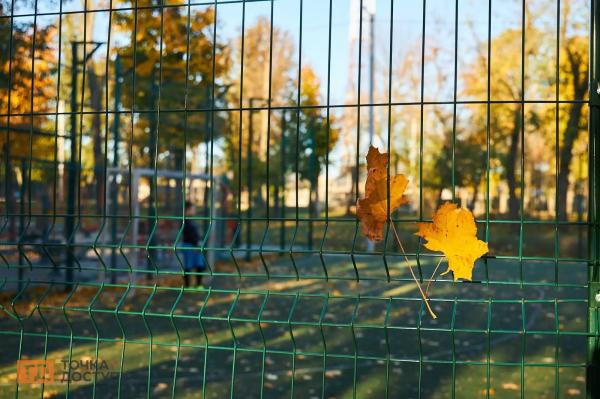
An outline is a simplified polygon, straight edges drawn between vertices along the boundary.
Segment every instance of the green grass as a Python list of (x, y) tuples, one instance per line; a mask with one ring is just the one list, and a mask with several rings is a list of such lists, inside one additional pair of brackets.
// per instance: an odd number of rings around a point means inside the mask
[[(259, 398), (262, 386), (264, 398), (294, 397), (369, 398), (388, 397), (418, 397), (429, 398), (469, 398), (515, 398), (523, 391), (530, 398), (554, 397), (555, 388), (561, 397), (585, 397), (586, 303), (567, 300), (585, 298), (585, 264), (559, 264), (559, 279), (572, 285), (563, 288), (555, 285), (555, 264), (545, 262), (521, 265), (513, 261), (489, 260), (487, 266), (478, 262), (474, 278), (484, 283), (455, 283), (446, 280), (434, 282), (429, 295), (439, 319), (433, 321), (421, 308), (415, 283), (381, 281), (264, 279), (223, 277), (212, 280), (212, 289), (232, 290), (224, 293), (212, 292), (207, 302), (207, 290), (184, 291), (175, 309), (174, 326), (169, 318), (154, 316), (170, 313), (180, 290), (160, 290), (148, 301), (153, 289), (137, 289), (122, 302), (120, 319), (125, 332), (125, 343), (113, 309), (125, 290), (104, 290), (93, 305), (94, 326), (87, 310), (97, 290), (78, 291), (66, 307), (66, 318), (61, 309), (58, 291), (42, 303), (41, 312), (48, 324), (49, 339), (46, 346), (44, 336), (46, 329), (37, 311), (23, 323), (23, 331), (40, 335), (23, 335), (21, 358), (43, 359), (45, 346), (50, 359), (86, 359), (105, 359), (110, 369), (121, 373), (113, 378), (100, 378), (93, 384), (70, 384), (68, 397), (115, 397), (120, 388), (121, 397), (143, 397), (148, 391), (152, 397), (171, 397), (175, 369), (177, 373), (175, 397), (197, 397), (204, 390), (207, 398), (234, 397)], [(21, 327), (14, 319), (4, 316), (0, 320), (4, 356), (0, 361), (1, 397), (15, 397), (15, 378)], [(381, 257), (359, 257), (357, 265), (361, 276), (386, 277)], [(355, 270), (347, 255), (327, 259), (330, 275), (353, 277)], [(321, 267), (318, 256), (297, 256), (297, 267), (305, 274), (316, 274)], [(399, 258), (388, 259), (391, 277), (408, 278), (408, 270)], [(283, 273), (292, 267), (288, 256), (269, 261), (271, 271)], [(19, 398), (41, 397), (41, 386), (19, 386)], [(47, 397), (66, 397), (66, 384), (43, 387)], [(33, 289), (17, 303), (35, 302), (40, 293)], [(427, 261), (421, 263), (422, 274), (427, 277), (435, 265)], [(263, 303), (261, 316), (264, 344), (258, 323), (238, 319), (256, 319)], [(491, 279), (515, 284), (485, 284), (486, 273)], [(236, 297), (237, 286), (242, 292), (259, 291), (263, 293)], [(387, 312), (389, 329), (387, 342), (384, 325)], [(485, 333), (489, 315), (493, 333)], [(141, 314), (145, 304), (148, 329)], [(201, 324), (196, 316), (202, 308), (204, 318)], [(526, 286), (518, 284), (522, 271)], [(300, 296), (291, 312), (296, 292)], [(561, 334), (554, 333), (558, 322)], [(101, 314), (100, 308), (113, 311)], [(445, 329), (456, 328), (454, 335)], [(284, 291), (291, 296), (277, 296)], [(490, 304), (489, 300), (506, 299)], [(354, 313), (354, 330), (350, 325)], [(327, 324), (321, 329), (317, 321)], [(265, 301), (266, 289), (271, 296)]]

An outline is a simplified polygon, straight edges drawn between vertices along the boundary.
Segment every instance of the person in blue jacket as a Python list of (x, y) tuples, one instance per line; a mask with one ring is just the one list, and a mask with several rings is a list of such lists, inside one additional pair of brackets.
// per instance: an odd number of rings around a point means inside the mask
[[(194, 272), (198, 273), (206, 269), (206, 263), (203, 255), (198, 248), (201, 238), (198, 228), (194, 220), (186, 218), (184, 222), (183, 233), (181, 248), (185, 272), (184, 275), (185, 286), (189, 287), (191, 282), (190, 280), (192, 276), (188, 272)], [(193, 216), (194, 212), (194, 205), (189, 201), (185, 201), (185, 213), (187, 217)], [(202, 283), (202, 277), (200, 274), (196, 274), (197, 281), (195, 286), (200, 286)]]

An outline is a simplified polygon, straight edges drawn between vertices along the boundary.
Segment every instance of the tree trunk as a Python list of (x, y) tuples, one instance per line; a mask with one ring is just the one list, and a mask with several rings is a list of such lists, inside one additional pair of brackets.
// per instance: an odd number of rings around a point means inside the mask
[(442, 204), (443, 203), (442, 196), (444, 187), (443, 186), (439, 186), (441, 187), (438, 187), (438, 192), (436, 202), (436, 208), (439, 208)]
[(579, 126), (582, 110), (584, 97), (587, 91), (587, 61), (585, 57), (578, 56), (576, 51), (574, 52), (571, 47), (567, 47), (567, 60), (573, 80), (575, 102), (570, 104), (569, 115), (563, 137), (562, 147), (559, 153), (559, 161), (558, 192), (558, 200), (556, 212), (559, 219), (563, 220), (567, 220), (567, 195), (569, 187), (569, 175), (570, 165), (573, 158), (572, 150), (575, 142), (579, 134)]
[(352, 214), (351, 210), (352, 206), (356, 206), (356, 194), (355, 189), (357, 178), (357, 174), (358, 170), (357, 170), (356, 166), (351, 166), (350, 173), (351, 171), (351, 190), (348, 199), (346, 211), (346, 215), (350, 215)]
[(12, 166), (10, 154), (10, 144), (8, 141), (5, 145), (6, 163), (6, 172), (5, 170), (7, 180), (6, 184), (7, 188), (6, 197), (6, 204), (8, 216), (9, 230), (8, 228), (9, 235), (9, 239), (12, 243), (16, 241), (16, 223), (15, 200), (14, 189), (16, 181), (14, 170)]
[[(452, 171), (453, 173), (452, 165), (452, 132), (446, 131), (444, 135), (446, 140), (440, 152), (440, 158), (437, 160), (436, 165), (437, 172), (441, 179), (438, 189), (437, 202), (437, 207), (441, 206), (444, 202), (442, 198), (443, 192), (446, 187), (447, 182), (452, 190)], [(442, 116), (438, 116), (439, 121), (444, 125), (447, 121)], [(455, 202), (456, 198), (451, 198)]]
[(316, 186), (315, 179), (311, 176), (309, 187), (309, 195), (308, 214), (309, 218), (308, 233), (308, 250), (312, 250), (313, 246), (314, 224), (313, 220), (315, 217), (316, 212), (315, 203), (315, 188)]
[(474, 211), (475, 205), (479, 194), (480, 178), (476, 179), (476, 183), (474, 185), (474, 190), (472, 200), (467, 205), (468, 209), (472, 212)]
[[(472, 201), (469, 207), (469, 210), (474, 211), (479, 194), (479, 192), (482, 180), (484, 176), (485, 171), (487, 167), (487, 160), (484, 156), (482, 159), (482, 166), (481, 170), (483, 171), (482, 173), (478, 173), (476, 178), (474, 180), (474, 191)], [(487, 196), (485, 201), (487, 201), (488, 201)], [(486, 206), (488, 205), (487, 202), (486, 202)]]
[(96, 75), (94, 68), (89, 68), (88, 77), (88, 82), (90, 93), (90, 102), (91, 108), (94, 112), (92, 119), (93, 147), (94, 165), (94, 176), (96, 184), (95, 187), (97, 214), (101, 214), (103, 209), (104, 201), (104, 162), (102, 145), (101, 122), (101, 113), (102, 107), (103, 89), (100, 76)]
[(515, 220), (519, 218), (519, 209), (520, 205), (516, 193), (516, 164), (520, 146), (521, 120), (520, 105), (514, 110), (514, 120), (513, 129), (510, 136), (510, 145), (506, 168), (506, 175), (509, 192), (509, 217), (511, 220)]
[[(175, 171), (182, 173), (182, 178), (176, 178), (175, 182), (174, 205), (175, 203), (178, 208), (182, 202), (183, 185), (187, 183), (183, 180), (183, 176), (186, 166), (184, 163), (184, 149), (173, 149), (174, 161), (174, 167)], [(190, 193), (186, 192), (186, 194), (189, 198)], [(169, 190), (172, 190), (169, 184)]]
[(320, 217), (322, 212), (322, 205), (320, 201), (319, 190), (319, 181), (318, 174), (315, 180), (314, 188), (314, 193), (315, 197), (314, 204), (315, 217)]
[(280, 207), (279, 203), (280, 197), (279, 199), (280, 193), (280, 188), (278, 183), (276, 183), (272, 185), (273, 189), (274, 205), (274, 214), (278, 216)]
[(570, 165), (573, 158), (572, 152), (574, 143), (579, 134), (579, 124), (581, 117), (583, 103), (579, 102), (574, 102), (571, 106), (562, 144), (559, 155), (560, 156), (559, 169), (559, 176), (558, 180), (559, 188), (557, 210), (559, 220), (567, 220), (567, 195), (569, 187), (569, 177)]

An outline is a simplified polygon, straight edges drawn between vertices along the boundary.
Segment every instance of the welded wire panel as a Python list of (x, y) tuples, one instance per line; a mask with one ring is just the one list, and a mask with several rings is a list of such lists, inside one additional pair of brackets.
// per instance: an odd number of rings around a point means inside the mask
[[(2, 149), (0, 203), (0, 397), (119, 397), (478, 398), (583, 398), (596, 396), (598, 267), (597, 176), (598, 107), (596, 1), (573, 0), (272, 0), (182, 1), (0, 0), (0, 128)], [(470, 210), (476, 218), (477, 237), (487, 243), (490, 251), (475, 263), (472, 281), (454, 281), (444, 254), (427, 250), (417, 232), (417, 222), (430, 222), (434, 211), (448, 201)], [(369, 242), (356, 215), (357, 199), (365, 197), (366, 155), (371, 145), (389, 154), (388, 174), (407, 176), (406, 203), (390, 213), (380, 243)], [(417, 280), (430, 299), (423, 301)]]

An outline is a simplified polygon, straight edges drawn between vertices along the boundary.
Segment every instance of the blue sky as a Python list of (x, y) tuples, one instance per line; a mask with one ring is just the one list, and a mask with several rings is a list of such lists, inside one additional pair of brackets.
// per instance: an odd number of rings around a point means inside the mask
[[(273, 19), (276, 26), (289, 32), (297, 50), (301, 48), (303, 65), (310, 65), (321, 78), (323, 97), (325, 97), (327, 86), (329, 23), (329, 0), (303, 0), (302, 42), (300, 47), (300, 0), (267, 0), (246, 2), (246, 27), (253, 25), (260, 16), (270, 18), (270, 8), (273, 3)], [(436, 45), (444, 52), (444, 64), (452, 76), (454, 60), (455, 7), (458, 7), (458, 32), (459, 76), (462, 65), (468, 64), (472, 59), (477, 40), (483, 42), (487, 39), (489, 0), (426, 0), (426, 49)], [(393, 22), (393, 69), (400, 61), (405, 51), (411, 46), (420, 45), (424, 0), (363, 0), (365, 5), (371, 1), (376, 2), (375, 25), (376, 85), (382, 90), (387, 85), (388, 74), (381, 68), (389, 64), (390, 26)], [(349, 71), (351, 62), (358, 64), (357, 48), (351, 53), (349, 37), (352, 23), (358, 24), (358, 20), (351, 21), (351, 6), (359, 7), (361, 0), (332, 0), (331, 71), (331, 103), (343, 103), (348, 94)], [(492, 5), (492, 38), (506, 28), (520, 28), (522, 0), (493, 0)], [(218, 34), (221, 40), (232, 40), (240, 34), (242, 22), (242, 3), (228, 3), (224, 0), (218, 4)], [(432, 85), (428, 77), (432, 66), (426, 65), (425, 76), (425, 96), (439, 98), (441, 93), (452, 93), (453, 80), (449, 78), (442, 88)], [(108, 13), (101, 12), (97, 14), (93, 36), (94, 40), (105, 41), (108, 27)], [(367, 90), (368, 32), (365, 12), (363, 35), (363, 61), (362, 80), (363, 90)], [(551, 21), (556, 18), (556, 0), (526, 0), (530, 6), (545, 5), (544, 17)], [(38, 0), (38, 12), (59, 12), (59, 1)], [(28, 0), (15, 0), (15, 14), (33, 13), (32, 2)], [(83, 11), (83, 0), (63, 0), (63, 11)], [(97, 9), (108, 8), (109, 0), (86, 0)], [(56, 16), (38, 18), (39, 23), (55, 22)], [(105, 57), (104, 48), (97, 52), (96, 57)], [(556, 33), (549, 30), (550, 41)], [(393, 21), (391, 15), (392, 1), (394, 9)], [(167, 4), (181, 1), (165, 0)], [(585, 0), (571, 0), (575, 2), (585, 3)], [(296, 53), (294, 61), (299, 61)], [(395, 98), (391, 101), (403, 101)], [(205, 7), (210, 5), (194, 6)]]
[[(392, 1), (394, 7), (393, 30), (394, 56), (396, 62), (406, 47), (421, 39), (423, 2), (413, 0), (374, 0), (376, 4), (375, 29), (376, 65), (387, 65), (389, 59), (390, 11)], [(303, 0), (302, 49), (302, 65), (311, 65), (321, 79), (324, 97), (327, 88), (329, 5), (327, 0)], [(333, 0), (332, 16), (331, 93), (332, 103), (342, 103), (347, 93), (349, 65), (353, 60), (358, 63), (357, 49), (351, 54), (349, 35), (351, 24), (350, 14), (353, 0)], [(448, 0), (427, 0), (427, 20), (426, 45), (433, 43), (453, 51), (454, 20), (455, 2)], [(464, 43), (471, 31), (476, 31), (481, 38), (487, 37), (488, 0), (460, 0), (458, 4), (459, 14), (459, 40)], [(289, 32), (295, 41), (296, 52), (300, 47), (300, 0), (273, 0), (273, 18), (275, 25)], [(218, 33), (221, 39), (233, 39), (240, 33), (242, 18), (242, 3), (224, 3), (218, 5)], [(270, 17), (271, 1), (246, 2), (246, 26), (252, 26), (260, 16)], [(502, 0), (502, 6), (494, 10), (499, 16), (493, 23), (498, 28), (506, 28), (506, 20), (520, 24), (519, 14), (510, 11), (509, 3), (514, 3), (518, 12), (519, 0)], [(93, 39), (99, 41), (105, 41), (108, 24), (108, 13), (97, 13)], [(368, 59), (367, 19), (365, 11), (363, 31), (363, 80), (368, 72), (366, 67)], [(38, 12), (59, 12), (59, 2), (38, 1)], [(63, 11), (83, 11), (83, 0), (63, 1)], [(16, 0), (15, 9), (17, 14), (33, 13), (32, 6), (21, 0)], [(377, 85), (387, 84), (387, 75), (376, 69)], [(107, 8), (108, 0), (96, 2), (95, 9)], [(465, 24), (468, 19), (473, 27), (468, 33)], [(101, 49), (95, 57), (105, 57)], [(354, 0), (356, 8), (361, 0)], [(56, 17), (45, 17), (49, 22)], [(366, 79), (363, 86), (366, 90)]]

